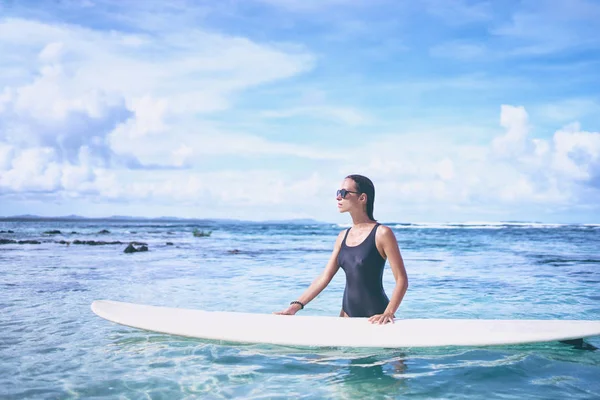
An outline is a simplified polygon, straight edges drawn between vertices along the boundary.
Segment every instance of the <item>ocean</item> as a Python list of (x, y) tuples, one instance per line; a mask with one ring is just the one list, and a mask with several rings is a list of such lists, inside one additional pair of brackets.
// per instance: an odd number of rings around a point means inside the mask
[[(560, 343), (485, 348), (379, 349), (310, 348), (245, 344), (237, 345), (151, 333), (110, 323), (91, 313), (90, 304), (97, 298), (164, 306), (215, 310), (269, 313), (283, 309), (303, 292), (325, 267), (337, 235), (345, 226), (322, 223), (268, 223), (225, 221), (147, 220), (73, 220), (0, 220), (0, 399), (65, 399), (88, 398), (138, 399), (305, 398), (356, 399), (360, 398), (549, 399), (600, 399), (600, 351), (584, 350)], [(381, 221), (394, 229), (411, 283), (396, 316), (400, 318), (456, 318), (571, 319), (600, 320), (600, 225), (573, 225), (521, 223), (406, 224)], [(307, 315), (339, 315), (345, 278), (341, 269), (327, 288), (301, 312)], [(123, 252), (130, 242), (145, 243), (149, 251), (130, 253)], [(383, 283), (389, 296), (395, 283), (388, 264)], [(590, 338), (587, 342), (600, 348), (600, 338)], [(210, 232), (208, 236), (194, 236), (194, 230)]]

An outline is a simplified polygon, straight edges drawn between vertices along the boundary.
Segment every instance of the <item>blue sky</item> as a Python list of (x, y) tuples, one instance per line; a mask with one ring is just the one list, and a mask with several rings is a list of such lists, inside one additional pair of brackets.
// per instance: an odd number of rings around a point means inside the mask
[(58, 0), (51, 2), (0, 0), (0, 216), (21, 214), (106, 216), (117, 215), (261, 219), (306, 218), (348, 223), (348, 216), (338, 215), (334, 194), (346, 174), (357, 173), (369, 176), (376, 185), (375, 217), (383, 221), (435, 222), (524, 220), (528, 221), (600, 223), (600, 2), (591, 0), (485, 1), (455, 0), (394, 1), (380, 0), (251, 0), (144, 2)]

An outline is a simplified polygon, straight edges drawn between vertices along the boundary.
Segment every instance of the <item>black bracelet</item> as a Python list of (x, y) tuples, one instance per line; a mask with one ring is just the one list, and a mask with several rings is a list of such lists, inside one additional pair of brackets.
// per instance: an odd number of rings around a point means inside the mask
[(299, 304), (301, 307), (301, 309), (304, 309), (304, 304), (299, 301), (293, 301), (289, 304), (291, 305), (295, 304)]

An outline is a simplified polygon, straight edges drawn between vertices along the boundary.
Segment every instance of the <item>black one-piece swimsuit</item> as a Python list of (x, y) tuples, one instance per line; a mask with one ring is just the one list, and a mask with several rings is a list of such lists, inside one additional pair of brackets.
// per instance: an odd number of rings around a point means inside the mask
[(388, 305), (389, 300), (384, 291), (382, 281), (383, 271), (386, 260), (381, 255), (376, 247), (375, 236), (378, 225), (377, 223), (365, 240), (357, 246), (347, 246), (346, 241), (350, 228), (346, 232), (338, 257), (338, 264), (346, 273), (346, 285), (343, 298), (343, 311), (350, 317), (370, 317), (374, 315), (383, 313)]

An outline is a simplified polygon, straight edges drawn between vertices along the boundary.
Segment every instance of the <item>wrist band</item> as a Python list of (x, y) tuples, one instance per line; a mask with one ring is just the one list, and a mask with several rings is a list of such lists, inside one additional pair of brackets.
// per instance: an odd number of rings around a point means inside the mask
[(293, 301), (289, 303), (291, 304), (289, 305), (298, 304), (301, 306), (301, 310), (302, 309), (304, 308), (304, 304), (302, 302), (298, 301)]

